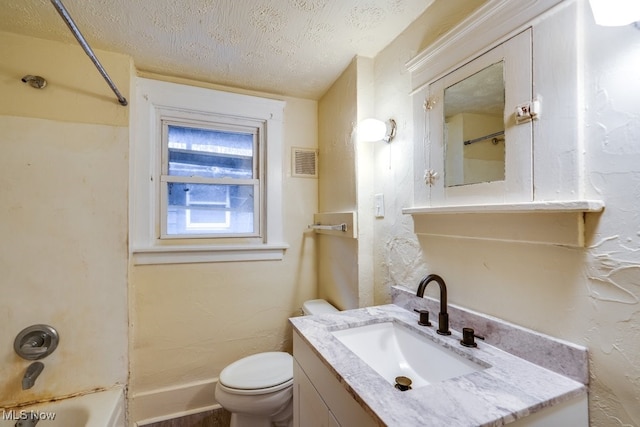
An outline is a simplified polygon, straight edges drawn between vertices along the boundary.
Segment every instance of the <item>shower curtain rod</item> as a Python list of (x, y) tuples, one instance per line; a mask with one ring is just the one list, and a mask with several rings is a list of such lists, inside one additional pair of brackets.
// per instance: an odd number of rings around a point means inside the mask
[(494, 133), (480, 137), (474, 139), (463, 141), (463, 143), (466, 147), (466, 145), (474, 144), (474, 143), (489, 139), (495, 139), (499, 136), (503, 136), (505, 133), (504, 131), (501, 131)]
[(60, 0), (51, 0), (51, 2), (75, 37), (85, 52), (89, 57), (118, 99), (118, 102), (125, 107), (128, 103), (126, 99), (119, 91), (103, 67), (91, 48), (86, 41), (65, 7)]

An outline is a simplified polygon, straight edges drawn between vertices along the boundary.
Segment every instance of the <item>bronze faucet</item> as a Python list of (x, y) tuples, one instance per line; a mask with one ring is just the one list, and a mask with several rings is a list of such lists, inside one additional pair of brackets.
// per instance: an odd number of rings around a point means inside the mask
[(450, 335), (451, 333), (449, 329), (449, 320), (447, 310), (447, 291), (445, 281), (438, 275), (434, 274), (430, 274), (423, 279), (419, 284), (417, 291), (416, 296), (420, 297), (424, 297), (425, 290), (428, 284), (433, 281), (437, 282), (440, 288), (440, 309), (437, 333), (443, 335)]

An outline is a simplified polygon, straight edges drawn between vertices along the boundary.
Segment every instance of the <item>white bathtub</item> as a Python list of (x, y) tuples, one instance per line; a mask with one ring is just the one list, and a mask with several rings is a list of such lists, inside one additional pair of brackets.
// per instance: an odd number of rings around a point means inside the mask
[(109, 390), (91, 393), (54, 402), (50, 402), (17, 408), (7, 409), (0, 408), (0, 427), (14, 427), (18, 421), (26, 418), (29, 413), (34, 412), (41, 418), (36, 427), (125, 427), (124, 406), (124, 394), (122, 388), (115, 388)]

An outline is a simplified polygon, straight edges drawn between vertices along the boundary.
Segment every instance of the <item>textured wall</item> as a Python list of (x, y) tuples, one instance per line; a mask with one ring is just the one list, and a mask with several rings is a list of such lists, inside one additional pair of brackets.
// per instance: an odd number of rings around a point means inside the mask
[(576, 341), (590, 348), (592, 371), (591, 413), (593, 426), (640, 425), (640, 216), (640, 111), (638, 104), (640, 91), (640, 31), (632, 26), (609, 28), (595, 26), (586, 7), (586, 64), (587, 74), (585, 84), (586, 124), (585, 128), (586, 148), (587, 187), (591, 192), (604, 200), (607, 206), (603, 216), (591, 218), (589, 224), (593, 236), (590, 247), (584, 252), (584, 262), (580, 267), (579, 283), (584, 287), (586, 297), (573, 303), (584, 311)]
[(485, 1), (450, 0), (446, 1), (437, 1), (418, 19), (375, 58), (375, 116), (381, 118), (394, 117), (398, 125), (397, 136), (391, 144), (377, 144), (375, 152), (374, 193), (384, 193), (386, 217), (375, 221), (374, 265), (375, 269), (375, 304), (390, 302), (390, 284), (417, 284), (427, 271), (420, 245), (413, 231), (413, 222), (411, 216), (401, 214), (401, 208), (413, 205), (413, 120), (410, 77), (405, 64)]
[[(584, 16), (585, 79), (583, 89), (585, 121), (584, 128), (586, 174), (585, 191), (588, 196), (605, 200), (605, 213), (587, 215), (587, 247), (583, 249), (552, 246), (439, 237), (416, 237), (412, 228), (412, 219), (400, 213), (401, 207), (411, 206), (413, 178), (409, 78), (402, 65), (433, 38), (443, 20), (453, 17), (446, 8), (462, 12), (467, 2), (438, 2), (376, 58), (376, 110), (379, 117), (395, 113), (400, 122), (399, 138), (392, 145), (376, 149), (376, 192), (384, 192), (387, 200), (387, 218), (376, 223), (376, 303), (387, 302), (389, 285), (402, 284), (415, 289), (420, 278), (429, 271), (441, 274), (448, 284), (450, 302), (501, 318), (588, 347), (591, 367), (590, 416), (592, 426), (623, 426), (640, 425), (640, 267), (638, 202), (640, 198), (640, 118), (637, 102), (640, 85), (638, 74), (640, 53), (640, 32), (631, 26), (619, 28), (595, 27), (587, 2), (578, 1)], [(559, 85), (577, 82), (554, 82)]]
[[(0, 141), (2, 148), (0, 159), (0, 232), (3, 237), (0, 246), (0, 286), (3, 296), (0, 302), (0, 405), (62, 396), (127, 382), (127, 256), (128, 108), (121, 107), (80, 47), (0, 32), (0, 94)], [(50, 324), (60, 333), (60, 344), (53, 354), (42, 360), (46, 367), (31, 390), (21, 390), (21, 379), (30, 362), (20, 358), (13, 352), (13, 339), (24, 327), (40, 323)], [(97, 51), (105, 65), (126, 96), (132, 71), (130, 59), (126, 56)], [(42, 91), (31, 88), (19, 80), (26, 74), (39, 74), (50, 81)]]

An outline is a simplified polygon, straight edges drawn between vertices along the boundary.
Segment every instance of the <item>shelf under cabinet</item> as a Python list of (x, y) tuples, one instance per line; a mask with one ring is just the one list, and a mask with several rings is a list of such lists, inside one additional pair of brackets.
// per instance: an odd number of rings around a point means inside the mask
[(575, 212), (601, 212), (604, 208), (604, 202), (597, 200), (573, 200), (569, 201), (541, 201), (512, 203), (490, 204), (478, 204), (435, 206), (415, 207), (405, 208), (401, 209), (404, 214), (449, 214), (498, 213), (532, 213)]
[(420, 207), (405, 208), (401, 211), (414, 217), (414, 232), (419, 235), (442, 236), (476, 239), (547, 244), (574, 247), (584, 247), (588, 238), (585, 223), (585, 213), (596, 213), (604, 210), (604, 202), (596, 200), (575, 200), (571, 201), (528, 202), (504, 204), (488, 204)]

